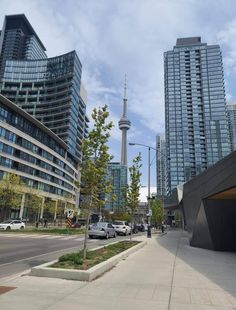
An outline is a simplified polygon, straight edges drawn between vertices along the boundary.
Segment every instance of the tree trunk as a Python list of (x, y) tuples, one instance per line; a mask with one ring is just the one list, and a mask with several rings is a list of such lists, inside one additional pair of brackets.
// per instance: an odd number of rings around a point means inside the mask
[[(87, 214), (86, 223), (85, 231), (84, 240), (83, 255), (83, 259), (86, 259), (87, 251), (87, 245), (88, 229), (89, 225), (90, 213), (90, 209), (89, 209)], [(91, 207), (91, 202), (90, 205)]]
[(132, 214), (131, 223), (131, 227), (130, 238), (130, 242), (132, 239), (132, 229), (134, 226), (134, 219)]

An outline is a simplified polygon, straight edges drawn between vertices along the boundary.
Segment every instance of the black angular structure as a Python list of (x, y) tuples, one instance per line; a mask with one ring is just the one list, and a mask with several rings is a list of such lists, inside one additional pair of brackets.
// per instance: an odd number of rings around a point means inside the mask
[(184, 184), (182, 200), (179, 202), (183, 210), (187, 230), (190, 234), (190, 245), (213, 250), (228, 251), (236, 251), (236, 180), (236, 150), (229, 155), (188, 182)]

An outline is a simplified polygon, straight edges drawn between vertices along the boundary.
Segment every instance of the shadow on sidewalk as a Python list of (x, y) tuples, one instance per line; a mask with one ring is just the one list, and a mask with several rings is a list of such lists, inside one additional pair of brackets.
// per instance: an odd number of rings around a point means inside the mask
[[(213, 251), (189, 246), (189, 240), (188, 233), (180, 229), (176, 229), (174, 230), (167, 230), (167, 234), (155, 240), (158, 244), (176, 256), (175, 269), (174, 277), (178, 276), (178, 280), (182, 277), (183, 281), (194, 280), (190, 278), (195, 274), (196, 279), (196, 287), (201, 288), (201, 282), (202, 284), (202, 289), (210, 289), (211, 284), (208, 280), (209, 280), (222, 289), (226, 291), (236, 298), (236, 252), (227, 252)], [(187, 286), (187, 283), (182, 283), (182, 286)], [(194, 271), (198, 273), (197, 275)]]

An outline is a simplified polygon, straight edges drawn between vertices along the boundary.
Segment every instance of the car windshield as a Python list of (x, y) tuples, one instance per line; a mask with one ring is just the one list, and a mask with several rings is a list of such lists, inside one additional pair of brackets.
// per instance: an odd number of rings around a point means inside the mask
[(95, 227), (106, 227), (107, 223), (102, 222), (98, 222), (93, 225)]
[(116, 221), (115, 220), (114, 225), (123, 225), (125, 224), (121, 221)]
[(7, 220), (7, 221), (2, 222), (2, 224), (8, 224), (12, 222), (11, 220)]

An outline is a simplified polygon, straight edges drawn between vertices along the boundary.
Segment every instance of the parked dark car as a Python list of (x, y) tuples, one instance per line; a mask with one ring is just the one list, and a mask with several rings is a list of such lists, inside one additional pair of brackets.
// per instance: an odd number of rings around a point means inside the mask
[(145, 231), (145, 226), (142, 224), (138, 224), (137, 227), (138, 227), (138, 231), (143, 232)]
[(132, 228), (132, 233), (134, 233), (134, 234), (139, 232), (139, 228), (138, 224), (134, 224)]
[(71, 228), (81, 228), (81, 223), (77, 222), (73, 222), (75, 223), (72, 223)]

